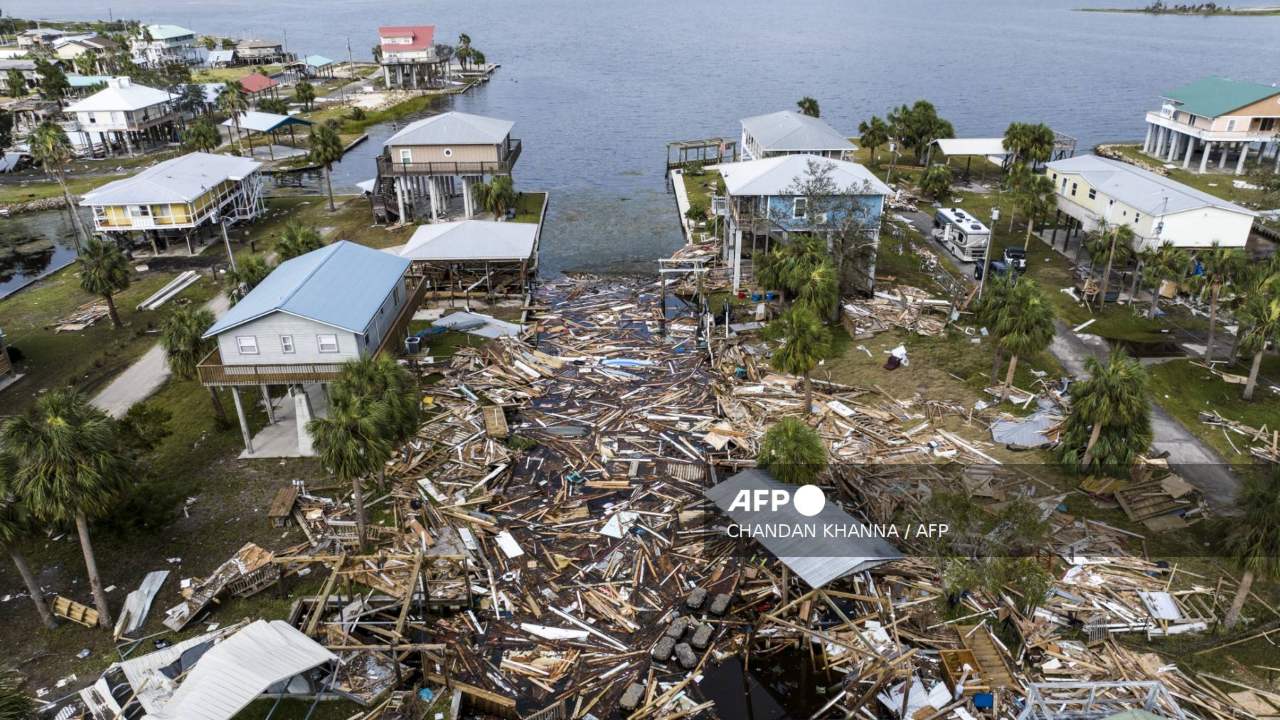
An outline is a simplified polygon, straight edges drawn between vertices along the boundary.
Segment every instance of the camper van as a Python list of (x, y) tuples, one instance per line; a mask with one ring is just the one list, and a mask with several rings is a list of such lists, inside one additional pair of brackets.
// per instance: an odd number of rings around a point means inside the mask
[(971, 214), (961, 208), (941, 208), (935, 213), (932, 235), (959, 259), (966, 262), (980, 261), (984, 256), (991, 236), (990, 230)]

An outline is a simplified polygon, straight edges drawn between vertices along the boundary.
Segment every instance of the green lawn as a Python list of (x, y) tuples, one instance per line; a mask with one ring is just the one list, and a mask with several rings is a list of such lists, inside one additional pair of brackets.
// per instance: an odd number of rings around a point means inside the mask
[(264, 69), (268, 74), (274, 74), (283, 70), (283, 65), (277, 64), (271, 64), (260, 66), (242, 66), (222, 68), (206, 68), (197, 70), (193, 74), (193, 81), (208, 83), (234, 81), (250, 74), (258, 73), (260, 68)]
[[(1251, 464), (1253, 460), (1248, 453), (1249, 439), (1232, 433), (1229, 442), (1223, 429), (1204, 424), (1197, 418), (1200, 411), (1216, 411), (1225, 418), (1241, 422), (1255, 428), (1280, 429), (1280, 397), (1260, 381), (1252, 401), (1242, 400), (1243, 386), (1226, 382), (1203, 367), (1196, 365), (1196, 360), (1180, 359), (1149, 366), (1153, 397), (1163, 408), (1195, 434), (1210, 444), (1230, 462)], [(1239, 374), (1247, 374), (1248, 366), (1238, 365), (1233, 368), (1217, 367)]]
[(547, 194), (543, 192), (520, 192), (517, 200), (515, 222), (528, 223), (536, 223), (540, 221), (544, 202)]
[(711, 198), (712, 194), (723, 196), (725, 191), (723, 178), (717, 171), (705, 170), (699, 174), (682, 173), (682, 177), (691, 207), (701, 207), (709, 212), (711, 207)]

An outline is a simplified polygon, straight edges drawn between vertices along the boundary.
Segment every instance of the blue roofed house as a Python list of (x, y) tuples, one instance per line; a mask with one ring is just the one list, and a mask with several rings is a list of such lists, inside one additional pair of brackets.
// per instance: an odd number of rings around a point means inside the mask
[(312, 415), (305, 385), (315, 387), (335, 380), (344, 362), (397, 349), (421, 295), (421, 283), (411, 288), (406, 278), (410, 260), (346, 241), (340, 241), (284, 262), (207, 330), (203, 337), (216, 339), (217, 348), (197, 366), (201, 383), (211, 387), (231, 387), (249, 457), (255, 454), (238, 389), (258, 385), (269, 408), (271, 386), (286, 386), (295, 402), (300, 454), (310, 454), (303, 419)]
[[(752, 278), (752, 257), (784, 242), (793, 233), (813, 233), (829, 238), (854, 232), (860, 234), (867, 247), (877, 248), (885, 198), (892, 190), (860, 164), (845, 160), (809, 154), (782, 154), (765, 158), (715, 166), (724, 179), (726, 197), (713, 199), (714, 211), (724, 216), (723, 261), (732, 269), (732, 288), (735, 292)], [(865, 289), (869, 291), (874, 277), (874, 252), (870, 252)], [(816, 199), (813, 191), (820, 184), (833, 193)], [(808, 207), (814, 201), (821, 202), (822, 207)]]

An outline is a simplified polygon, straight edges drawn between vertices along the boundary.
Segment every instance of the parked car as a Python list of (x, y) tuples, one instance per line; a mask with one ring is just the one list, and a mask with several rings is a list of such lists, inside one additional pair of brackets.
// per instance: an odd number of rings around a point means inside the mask
[(1021, 273), (1026, 272), (1027, 262), (1026, 252), (1023, 248), (1013, 247), (1006, 247), (1003, 252), (1003, 260), (1005, 264), (1016, 272)]

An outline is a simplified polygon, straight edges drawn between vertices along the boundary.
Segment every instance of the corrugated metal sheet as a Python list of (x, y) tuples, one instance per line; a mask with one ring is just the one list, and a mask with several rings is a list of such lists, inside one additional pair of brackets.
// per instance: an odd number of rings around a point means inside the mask
[(514, 126), (511, 121), (465, 113), (451, 111), (417, 121), (400, 130), (384, 143), (384, 147), (410, 145), (494, 145), (505, 141)]
[(227, 180), (240, 180), (260, 168), (262, 164), (252, 159), (227, 155), (194, 152), (159, 163), (130, 177), (111, 182), (85, 194), (80, 204), (86, 206), (177, 203), (191, 202), (212, 188)]
[[(861, 572), (904, 557), (895, 547), (882, 538), (827, 537), (819, 530), (816, 537), (758, 537), (753, 540), (758, 542), (813, 588), (820, 588), (837, 579), (856, 572)], [(862, 525), (865, 521), (855, 518), (829, 500), (821, 511), (813, 517), (804, 517), (791, 505), (766, 512), (756, 512), (728, 509), (740, 490), (770, 489), (796, 489), (777, 480), (764, 469), (748, 469), (704, 491), (705, 495), (736, 523), (746, 526), (766, 522), (770, 524), (811, 527)]]
[(526, 223), (473, 220), (454, 221), (419, 226), (408, 243), (398, 251), (400, 257), (423, 261), (450, 260), (521, 260), (531, 257), (538, 230), (537, 223)]
[(158, 712), (152, 713), (153, 720), (229, 720), (271, 685), (337, 659), (334, 654), (286, 622), (257, 620), (206, 652), (169, 700)]
[(849, 139), (822, 120), (793, 111), (780, 111), (773, 113), (751, 117), (741, 120), (742, 127), (756, 142), (762, 151), (796, 152), (801, 151), (852, 151), (857, 149)]
[(206, 331), (204, 337), (210, 337), (273, 312), (285, 312), (355, 333), (363, 333), (386, 298), (401, 281), (411, 262), (387, 252), (376, 250), (346, 241), (338, 242), (284, 262)]
[(1158, 217), (1203, 207), (1212, 207), (1254, 216), (1258, 213), (1131, 164), (1094, 155), (1080, 155), (1048, 163), (1047, 168), (1051, 171), (1081, 175), (1090, 185), (1109, 197), (1120, 201), (1149, 215)]
[(727, 191), (731, 196), (776, 196), (789, 195), (796, 185), (808, 175), (810, 161), (831, 168), (830, 178), (837, 188), (868, 188), (864, 194), (890, 195), (893, 191), (863, 166), (857, 163), (811, 155), (797, 154), (733, 163), (728, 163), (717, 166), (724, 178)]

